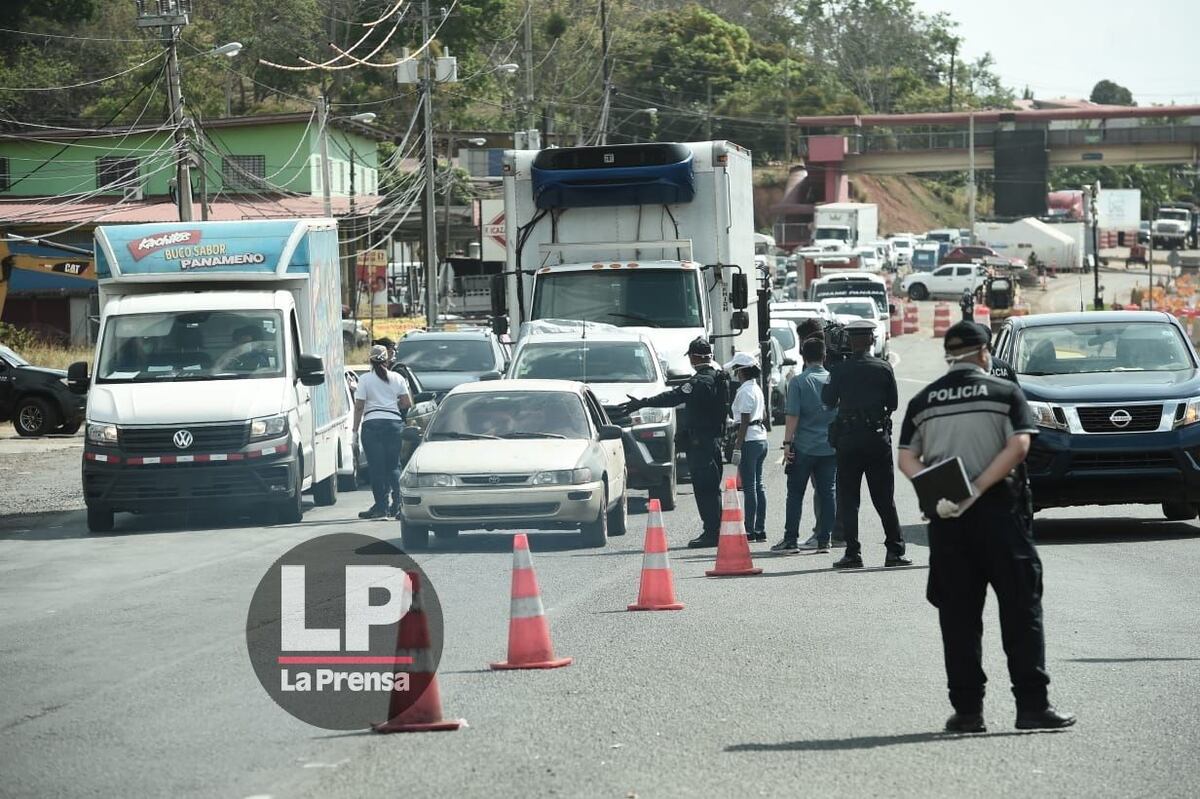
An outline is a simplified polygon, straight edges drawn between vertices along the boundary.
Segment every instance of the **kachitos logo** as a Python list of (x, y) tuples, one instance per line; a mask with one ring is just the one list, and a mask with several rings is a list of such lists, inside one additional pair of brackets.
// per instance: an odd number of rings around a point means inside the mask
[(131, 241), (127, 244), (134, 261), (139, 261), (143, 258), (167, 247), (175, 245), (194, 245), (200, 242), (202, 234), (200, 230), (180, 230), (147, 237), (135, 241)]
[(277, 704), (296, 718), (324, 729), (353, 730), (391, 719), (418, 701), (433, 679), (442, 648), (442, 618), (437, 596), (420, 567), (399, 549), (383, 541), (359, 534), (324, 535), (295, 547), (274, 563), (260, 582), (250, 605), (246, 630), (249, 654), (260, 683)]

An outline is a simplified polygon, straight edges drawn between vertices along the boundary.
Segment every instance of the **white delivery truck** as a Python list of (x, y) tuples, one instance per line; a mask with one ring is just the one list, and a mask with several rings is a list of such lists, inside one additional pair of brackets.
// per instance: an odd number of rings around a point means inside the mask
[(758, 291), (757, 302), (750, 302), (749, 286), (759, 286), (754, 263), (753, 199), (750, 152), (729, 142), (657, 143), (505, 152), (504, 183), (507, 265), (504, 292), (494, 291), (494, 327), (499, 334), (533, 319), (563, 319), (600, 322), (621, 326), (646, 335), (666, 362), (673, 380), (692, 373), (686, 353), (689, 342), (700, 335), (711, 340), (718, 363), (730, 359), (734, 351), (758, 352), (769, 331), (758, 329), (759, 306), (769, 302), (769, 291)]
[(814, 212), (814, 224), (813, 245), (823, 247), (836, 245), (850, 249), (876, 241), (878, 237), (878, 208), (875, 204), (865, 203), (824, 203), (816, 206)]
[(338, 465), (353, 463), (340, 317), (340, 272), (336, 222), (330, 219), (176, 223), (97, 227), (95, 239), (101, 325), (91, 376), (86, 363), (73, 364), (67, 378), (77, 390), (89, 386), (83, 466), (83, 488), (90, 531), (111, 530), (115, 511), (146, 513), (204, 508), (221, 510), (269, 510), (284, 524), (301, 520), (301, 492), (311, 488), (319, 506), (336, 502)]

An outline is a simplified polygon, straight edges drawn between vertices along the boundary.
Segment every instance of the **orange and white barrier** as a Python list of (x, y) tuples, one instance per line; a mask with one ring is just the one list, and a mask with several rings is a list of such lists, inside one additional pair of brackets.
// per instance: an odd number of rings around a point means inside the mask
[(520, 533), (514, 536), (513, 566), (507, 660), (489, 664), (496, 670), (557, 668), (569, 665), (573, 662), (573, 657), (556, 658), (552, 644), (526, 534)]
[(715, 568), (704, 573), (709, 577), (728, 576), (745, 576), (761, 574), (762, 568), (754, 568), (744, 527), (743, 517), (735, 480), (729, 477), (725, 483), (725, 488), (722, 499), (723, 508), (721, 526)]
[(919, 332), (919, 307), (914, 303), (909, 302), (903, 306), (903, 334), (914, 334)]
[(934, 338), (943, 338), (951, 325), (950, 306), (945, 303), (937, 303), (934, 308), (933, 331)]
[(669, 561), (666, 536), (662, 518), (661, 504), (658, 499), (650, 499), (648, 506), (648, 516), (644, 547), (644, 552), (638, 600), (635, 604), (627, 605), (629, 611), (680, 610), (685, 606), (676, 601), (672, 573)]
[(973, 322), (990, 328), (991, 324), (991, 312), (989, 307), (983, 304), (978, 304), (974, 307), (973, 314)]

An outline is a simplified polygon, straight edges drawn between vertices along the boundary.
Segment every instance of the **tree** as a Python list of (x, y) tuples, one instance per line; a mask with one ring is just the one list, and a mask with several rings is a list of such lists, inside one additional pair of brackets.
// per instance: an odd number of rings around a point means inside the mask
[(1089, 98), (1091, 102), (1108, 105), (1136, 106), (1130, 90), (1110, 80), (1104, 79), (1096, 83), (1092, 90)]

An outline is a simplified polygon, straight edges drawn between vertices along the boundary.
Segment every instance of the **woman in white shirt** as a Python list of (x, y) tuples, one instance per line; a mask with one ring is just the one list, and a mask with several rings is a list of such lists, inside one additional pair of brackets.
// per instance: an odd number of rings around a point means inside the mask
[[(412, 404), (409, 387), (401, 375), (388, 369), (389, 356), (386, 346), (374, 345), (371, 349), (369, 358), (372, 369), (361, 377), (355, 394), (354, 433), (359, 436), (367, 457), (374, 502), (371, 508), (358, 514), (360, 518), (368, 519), (398, 516), (400, 509), (400, 461), (404, 423), (404, 413)], [(393, 499), (389, 507), (389, 492)]]
[(738, 352), (725, 368), (731, 371), (740, 384), (732, 404), (732, 412), (737, 431), (733, 460), (738, 469), (742, 484), (745, 527), (748, 541), (766, 541), (766, 497), (763, 482), (763, 470), (767, 453), (767, 435), (765, 427), (766, 406), (764, 396), (758, 382), (761, 371), (754, 356)]

